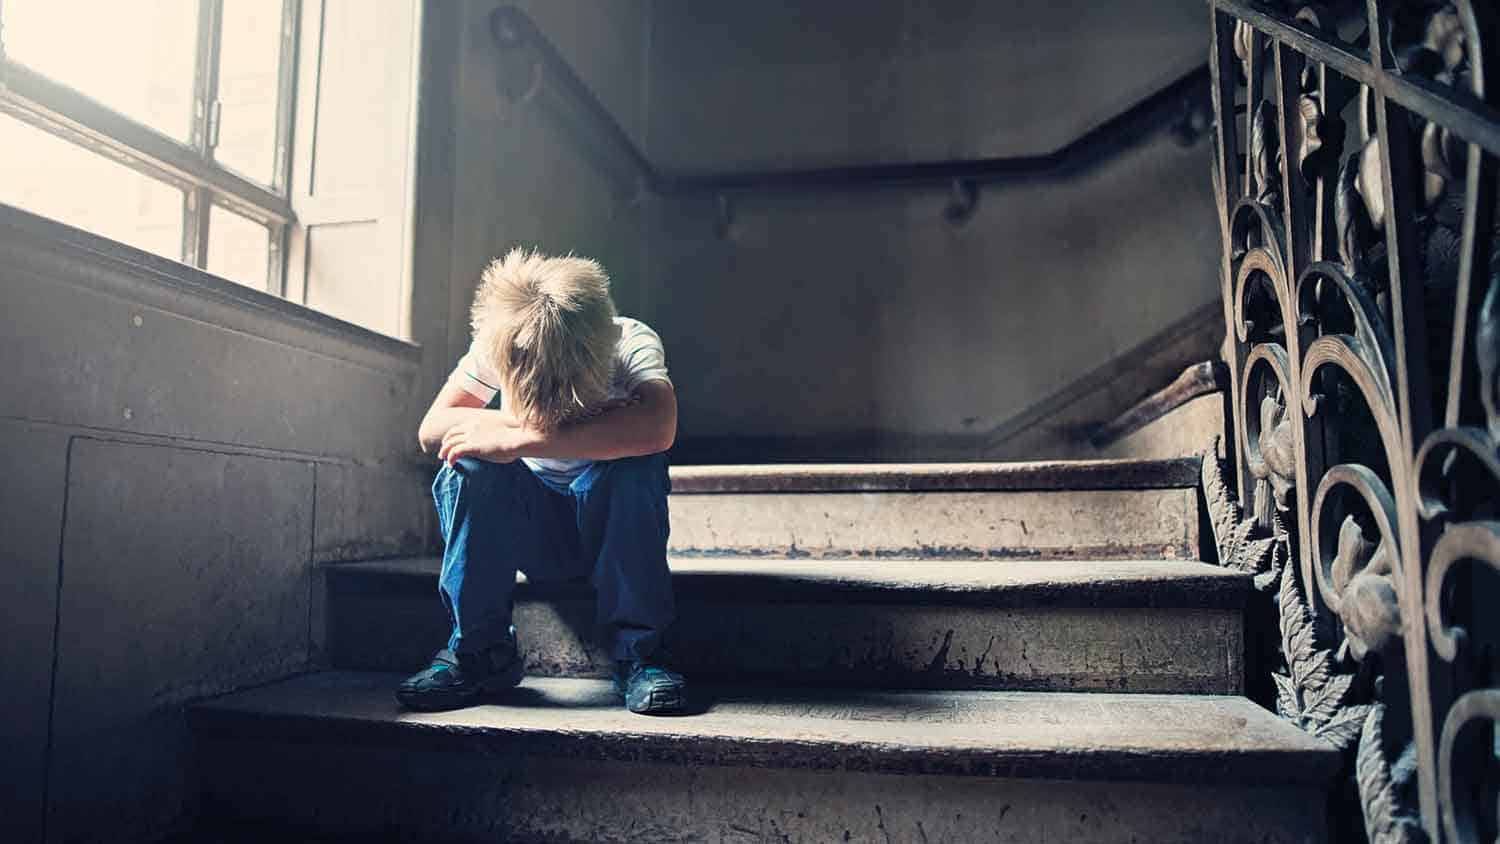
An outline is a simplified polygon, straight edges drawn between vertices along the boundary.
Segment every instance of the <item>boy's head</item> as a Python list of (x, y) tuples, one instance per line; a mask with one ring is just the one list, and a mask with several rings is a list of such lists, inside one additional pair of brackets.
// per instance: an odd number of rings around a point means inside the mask
[(546, 431), (554, 428), (578, 412), (607, 400), (619, 334), (607, 275), (596, 261), (574, 257), (550, 257), (518, 248), (491, 263), (483, 273), (470, 314), (476, 348), (500, 376), (509, 407), (526, 424)]

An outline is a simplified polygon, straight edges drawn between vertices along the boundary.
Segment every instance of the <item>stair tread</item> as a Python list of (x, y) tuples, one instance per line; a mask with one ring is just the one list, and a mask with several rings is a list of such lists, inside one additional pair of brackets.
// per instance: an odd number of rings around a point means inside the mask
[(191, 724), (202, 734), (234, 739), (406, 745), (430, 749), (572, 755), (642, 761), (1000, 777), (1278, 784), (1328, 783), (1339, 768), (1335, 749), (1241, 697), (1190, 695), (1139, 695), (978, 691), (892, 691), (697, 687), (695, 697), (708, 702), (697, 715), (668, 718), (641, 717), (625, 712), (607, 680), (528, 678), (510, 700), (442, 714), (402, 711), (391, 694), (401, 675), (327, 670), (201, 702), (190, 707)]
[(934, 463), (705, 465), (672, 467), (671, 474), (674, 494), (738, 493), (978, 491), (1052, 491), (1118, 489), (1150, 489), (1192, 487), (1199, 483), (1200, 461), (1195, 457), (1156, 459), (1060, 460), (1051, 461)]
[[(793, 602), (826, 600), (909, 601), (994, 606), (1097, 606), (1238, 608), (1244, 606), (1250, 591), (1250, 574), (1196, 561), (1170, 560), (1060, 560), (1056, 561), (900, 560), (789, 559), (764, 557), (673, 557), (668, 560), (674, 576), (674, 589), (681, 595), (731, 596), (737, 600)], [(442, 565), (438, 557), (408, 557), (329, 564), (326, 569), (340, 585), (360, 584), (378, 591), (429, 590)], [(583, 581), (530, 582), (520, 574), (518, 597), (586, 594), (591, 588)]]

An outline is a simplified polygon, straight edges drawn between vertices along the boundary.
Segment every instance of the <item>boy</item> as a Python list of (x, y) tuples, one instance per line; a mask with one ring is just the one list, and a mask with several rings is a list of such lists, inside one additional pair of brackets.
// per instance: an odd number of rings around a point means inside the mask
[(597, 617), (612, 637), (615, 684), (632, 713), (659, 714), (680, 710), (684, 702), (684, 678), (655, 662), (663, 633), (674, 615), (667, 555), (669, 479), (665, 454), (676, 434), (676, 401), (659, 337), (644, 323), (616, 316), (605, 271), (591, 259), (548, 257), (516, 248), (485, 270), (471, 308), (472, 344), (423, 418), (418, 435), (423, 449), (444, 461), (432, 487), (445, 546), (439, 589), (453, 628), (448, 642), (427, 668), (399, 684), (396, 698), (406, 706), (429, 711), (467, 706), (521, 682), (523, 663), (511, 624), (511, 596), (518, 566), (533, 580), (590, 576), (597, 591)]

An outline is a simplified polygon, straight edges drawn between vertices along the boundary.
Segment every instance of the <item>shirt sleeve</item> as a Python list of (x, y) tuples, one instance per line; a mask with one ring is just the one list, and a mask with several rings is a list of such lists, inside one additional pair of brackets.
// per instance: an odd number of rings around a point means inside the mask
[(621, 382), (627, 393), (633, 393), (643, 384), (653, 381), (672, 383), (668, 373), (663, 345), (657, 333), (644, 323), (634, 320), (626, 320), (622, 326), (622, 335), (619, 346), (619, 358), (622, 375)]
[(472, 346), (458, 362), (448, 378), (448, 383), (458, 385), (472, 395), (488, 404), (492, 402), (499, 390), (498, 380), (490, 368), (484, 365)]

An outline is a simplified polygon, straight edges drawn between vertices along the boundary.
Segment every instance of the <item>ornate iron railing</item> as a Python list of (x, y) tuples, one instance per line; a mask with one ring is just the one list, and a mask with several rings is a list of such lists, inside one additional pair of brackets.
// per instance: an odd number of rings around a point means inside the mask
[(1222, 563), (1254, 570), (1278, 629), (1278, 671), (1263, 691), (1284, 716), (1350, 751), (1349, 779), (1332, 804), (1335, 837), (1393, 841), (1496, 841), (1500, 766), (1495, 723), (1500, 717), (1500, 245), (1495, 226), (1500, 133), (1495, 0), (1381, 0), (1313, 5), (1211, 0), (1217, 191), (1224, 250), (1222, 282), (1234, 416), (1225, 461), (1204, 460), (1205, 487)]

